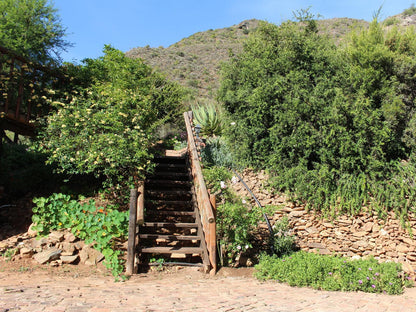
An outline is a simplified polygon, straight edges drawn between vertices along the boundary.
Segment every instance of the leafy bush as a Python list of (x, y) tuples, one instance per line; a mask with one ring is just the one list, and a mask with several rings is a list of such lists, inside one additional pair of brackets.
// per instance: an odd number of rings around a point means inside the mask
[(226, 202), (217, 207), (217, 236), (219, 239), (219, 243), (221, 252), (220, 256), (221, 264), (226, 265), (233, 263), (240, 254), (252, 247), (251, 240), (252, 242), (252, 235), (261, 215), (256, 209), (249, 210), (247, 206), (242, 204), (241, 202), (237, 203)]
[(122, 52), (107, 46), (104, 49), (105, 55), (97, 60), (85, 60), (87, 70), (78, 70), (82, 73), (88, 71), (93, 84), (77, 94), (67, 95), (71, 102), (67, 104), (65, 99), (51, 103), (55, 109), (45, 122), (45, 126), (41, 132), (39, 143), (40, 149), (49, 153), (48, 163), (56, 163), (60, 171), (69, 174), (90, 173), (105, 177), (107, 186), (118, 186), (132, 183), (136, 180), (143, 178), (152, 157), (151, 148), (155, 141), (154, 133), (157, 127), (175, 114), (180, 113), (178, 104), (182, 95), (181, 88), (155, 73), (139, 59), (133, 60), (126, 57)]
[(227, 201), (233, 202), (235, 197), (234, 193), (229, 189), (228, 185), (232, 176), (230, 171), (226, 168), (217, 166), (212, 167), (203, 169), (203, 173), (206, 185), (212, 194), (216, 194), (218, 203), (223, 203)]
[[(400, 175), (396, 168), (401, 161), (411, 159), (408, 168), (414, 167), (413, 160), (416, 133), (414, 107), (415, 94), (411, 92), (416, 86), (413, 78), (416, 71), (416, 36), (414, 32), (403, 32), (393, 29), (386, 33), (375, 19), (368, 29), (353, 32), (347, 44), (338, 47), (328, 38), (317, 33), (312, 21), (306, 20), (301, 23), (285, 22), (280, 27), (263, 22), (255, 34), (251, 34), (244, 46), (244, 50), (223, 67), (223, 76), (219, 97), (236, 126), (226, 129), (227, 140), (239, 143), (231, 146), (238, 162), (260, 168), (269, 168), (274, 176), (274, 188), (293, 194), (299, 201), (308, 202), (315, 208), (333, 214), (335, 210), (356, 213), (365, 205), (386, 211), (396, 208), (401, 199), (397, 197), (384, 204), (372, 200), (376, 197), (387, 197), (378, 193), (391, 184), (390, 179)], [(410, 193), (402, 193), (402, 198), (413, 197)], [(416, 203), (411, 201), (408, 208)], [(392, 195), (399, 195), (395, 190)]]
[(205, 147), (201, 151), (201, 155), (202, 161), (205, 165), (209, 166), (228, 167), (228, 168), (233, 167), (233, 157), (231, 153), (227, 143), (224, 138), (219, 136), (220, 137), (216, 137), (208, 138), (205, 143)]
[(289, 218), (285, 217), (275, 223), (272, 228), (273, 230), (273, 235), (271, 238), (271, 242), (273, 246), (273, 250), (275, 255), (279, 257), (290, 254), (295, 250), (295, 240), (294, 236), (289, 234), (289, 226), (288, 219)]
[(128, 234), (128, 213), (109, 208), (97, 207), (93, 200), (83, 203), (73, 199), (68, 195), (58, 193), (46, 198), (42, 197), (32, 199), (36, 206), (33, 209), (32, 221), (36, 224), (34, 228), (41, 235), (46, 235), (53, 230), (64, 229), (71, 229), (72, 233), (77, 237), (84, 240), (88, 244), (93, 244), (94, 248), (102, 252), (105, 257), (105, 265), (111, 270), (113, 275), (117, 277), (123, 272), (124, 268), (121, 258), (121, 250), (116, 250), (116, 246), (119, 241), (125, 241)]
[(260, 279), (265, 280), (270, 279), (287, 283), (291, 286), (306, 287), (311, 287), (315, 289), (347, 291), (361, 291), (375, 293), (402, 294), (404, 287), (410, 287), (412, 283), (409, 277), (400, 277), (401, 269), (401, 265), (396, 263), (380, 263), (373, 258), (365, 260), (347, 260), (344, 258), (322, 255), (300, 251), (280, 258), (274, 256), (262, 255), (259, 263), (255, 268), (255, 276)]

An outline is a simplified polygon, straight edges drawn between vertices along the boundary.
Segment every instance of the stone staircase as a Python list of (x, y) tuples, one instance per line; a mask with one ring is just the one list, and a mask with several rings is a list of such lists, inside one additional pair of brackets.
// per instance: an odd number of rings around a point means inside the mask
[(153, 263), (158, 265), (163, 264), (169, 265), (179, 264), (183, 265), (210, 266), (198, 209), (196, 203), (192, 178), (186, 156), (158, 156), (154, 159), (156, 166), (154, 173), (146, 178), (145, 182), (144, 205), (144, 224), (139, 226), (138, 241), (136, 251), (140, 267), (146, 267)]

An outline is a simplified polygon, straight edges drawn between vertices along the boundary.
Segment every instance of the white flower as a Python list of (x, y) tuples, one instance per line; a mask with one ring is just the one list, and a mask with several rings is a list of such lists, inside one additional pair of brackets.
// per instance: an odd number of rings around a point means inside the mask
[(220, 181), (220, 185), (221, 189), (225, 189), (227, 187), (224, 181)]
[(241, 246), (239, 244), (237, 247), (238, 250), (241, 250)]
[(235, 122), (231, 122), (231, 123), (229, 124), (233, 126), (237, 124)]
[(232, 184), (237, 184), (239, 181), (239, 179), (235, 176), (233, 176), (231, 180)]
[(245, 204), (247, 203), (246, 200), (242, 199), (242, 203)]
[(246, 251), (249, 247), (249, 245), (245, 245), (245, 246)]

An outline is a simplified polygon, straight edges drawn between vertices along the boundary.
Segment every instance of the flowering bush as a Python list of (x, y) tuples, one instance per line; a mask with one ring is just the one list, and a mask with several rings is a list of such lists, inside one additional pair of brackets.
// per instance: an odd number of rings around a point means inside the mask
[(349, 291), (360, 291), (376, 293), (399, 294), (403, 292), (404, 287), (408, 287), (412, 285), (411, 279), (407, 276), (401, 277), (401, 265), (396, 263), (380, 263), (373, 258), (356, 260), (348, 260), (339, 257), (322, 255), (301, 251), (279, 258), (275, 256), (262, 255), (259, 263), (256, 267), (255, 277), (263, 280), (270, 279), (276, 280), (280, 282), (285, 282), (292, 286), (311, 287), (315, 289)]
[(58, 164), (60, 171), (70, 174), (78, 174), (93, 173), (97, 176), (105, 176), (107, 184), (113, 186), (133, 182), (133, 177), (142, 178), (150, 163), (152, 156), (150, 149), (155, 140), (154, 136), (155, 128), (166, 121), (178, 108), (181, 96), (181, 89), (175, 84), (169, 82), (160, 75), (155, 73), (140, 60), (128, 59), (122, 52), (106, 46), (104, 50), (105, 55), (97, 60), (87, 60), (85, 68), (77, 71), (85, 76), (86, 71), (93, 83), (75, 94), (68, 95), (69, 103), (64, 99), (51, 103), (55, 109), (46, 121), (40, 137), (40, 148), (50, 153), (48, 162)]
[(252, 235), (261, 215), (255, 208), (251, 210), (245, 205), (241, 203), (235, 203), (227, 202), (217, 207), (217, 233), (221, 250), (220, 258), (223, 266), (235, 262), (236, 258), (248, 249), (252, 247), (251, 240), (252, 242)]

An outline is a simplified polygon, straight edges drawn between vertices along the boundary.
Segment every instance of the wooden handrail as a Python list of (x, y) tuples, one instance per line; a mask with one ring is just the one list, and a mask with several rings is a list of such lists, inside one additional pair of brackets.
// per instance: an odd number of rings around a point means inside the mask
[(185, 112), (184, 116), (187, 133), (189, 157), (190, 157), (192, 173), (196, 194), (197, 203), (203, 228), (205, 240), (207, 246), (210, 262), (212, 268), (211, 272), (215, 273), (217, 268), (216, 261), (216, 224), (214, 210), (210, 200), (210, 196), (207, 189), (203, 176), (196, 144), (194, 138), (194, 134), (192, 129), (191, 116), (192, 112)]

